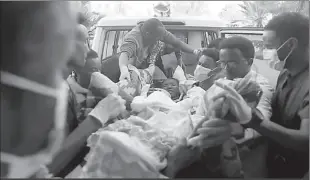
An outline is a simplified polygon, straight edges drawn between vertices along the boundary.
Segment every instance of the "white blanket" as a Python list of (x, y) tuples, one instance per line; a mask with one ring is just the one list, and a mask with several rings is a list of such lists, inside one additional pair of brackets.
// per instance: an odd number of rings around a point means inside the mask
[[(127, 118), (129, 119), (117, 121), (105, 128), (99, 130), (88, 138), (88, 145), (91, 149), (87, 163), (83, 169), (83, 178), (109, 178), (113, 177), (126, 178), (138, 178), (151, 177), (156, 178), (163, 177), (159, 172), (166, 167), (167, 163), (166, 156), (170, 149), (177, 144), (181, 139), (189, 136), (193, 130), (193, 126), (187, 106), (183, 106), (173, 101), (163, 92), (155, 92), (147, 97), (137, 97), (133, 100), (132, 105), (133, 111), (137, 112), (137, 115)], [(119, 167), (128, 167), (134, 162), (131, 170)], [(197, 97), (193, 93), (188, 96), (194, 99)]]

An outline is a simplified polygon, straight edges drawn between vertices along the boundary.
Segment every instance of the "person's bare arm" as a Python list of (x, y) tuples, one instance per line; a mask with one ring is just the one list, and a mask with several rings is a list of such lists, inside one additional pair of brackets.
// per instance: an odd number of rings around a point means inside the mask
[(233, 88), (226, 85), (220, 82), (215, 82), (216, 85), (226, 90), (222, 93), (213, 97), (213, 101), (214, 100), (224, 97), (223, 96), (227, 98), (227, 101), (230, 105), (230, 107), (236, 107), (229, 110), (237, 117), (238, 121), (246, 127), (251, 128), (257, 131), (264, 136), (269, 138), (280, 144), (285, 147), (299, 151), (308, 151), (309, 147), (309, 96), (304, 98), (303, 107), (298, 111), (296, 115), (300, 116), (301, 124), (298, 130), (294, 129), (290, 129), (265, 119), (263, 115), (256, 109), (251, 109), (247, 104), (243, 98)]
[(129, 57), (127, 52), (123, 52), (120, 54), (119, 61), (119, 68), (122, 69), (123, 67), (127, 67), (127, 66), (129, 63)]
[(113, 94), (110, 94), (99, 102), (93, 110), (89, 114), (83, 122), (68, 136), (63, 145), (60, 151), (53, 160), (53, 161), (48, 167), (52, 174), (56, 174), (60, 172), (80, 151), (84, 147), (88, 137), (93, 133), (103, 126), (107, 124), (109, 119), (115, 118), (118, 115), (125, 110), (125, 100), (121, 99), (122, 98)]
[(180, 50), (184, 52), (190, 53), (194, 53), (194, 49), (174, 36), (173, 34), (166, 30), (164, 35), (162, 41), (173, 46), (175, 48)]
[(298, 115), (300, 116), (301, 120), (301, 125), (299, 130), (289, 129), (268, 120), (264, 120), (260, 123), (256, 123), (259, 121), (257, 118), (253, 118), (248, 125), (250, 127), (254, 129), (259, 132), (259, 133), (272, 139), (285, 147), (299, 151), (308, 151), (309, 149), (309, 101), (308, 103), (303, 109), (299, 111)]
[(71, 160), (80, 152), (81, 148), (83, 148), (84, 147), (88, 137), (102, 127), (101, 123), (96, 119), (90, 116), (87, 116), (87, 118), (69, 135), (65, 141), (62, 148), (58, 154), (55, 157), (52, 163), (47, 166), (49, 170), (52, 174), (56, 174), (60, 172), (66, 165), (70, 163)]
[[(258, 84), (259, 83), (263, 93), (258, 104), (257, 103), (257, 108), (264, 118), (264, 119), (269, 120), (272, 114), (271, 101), (273, 94), (274, 90), (266, 81), (262, 80), (260, 83), (258, 80)], [(245, 142), (249, 140), (255, 139), (261, 136), (261, 134), (251, 128), (247, 128), (246, 132), (245, 130), (244, 133), (244, 138), (238, 140)], [(238, 126), (237, 124), (236, 126)], [(241, 126), (240, 124), (239, 126)]]
[(121, 53), (119, 59), (119, 66), (121, 70), (123, 67), (127, 67), (127, 66), (129, 63), (129, 59), (134, 56), (137, 49), (137, 45), (133, 42), (135, 41), (128, 40), (123, 42), (120, 48)]

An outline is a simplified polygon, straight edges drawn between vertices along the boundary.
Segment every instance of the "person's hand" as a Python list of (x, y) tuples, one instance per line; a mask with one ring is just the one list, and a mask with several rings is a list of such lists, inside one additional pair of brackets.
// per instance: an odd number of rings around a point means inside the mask
[(197, 147), (197, 146), (203, 149), (216, 146), (222, 144), (231, 137), (231, 129), (230, 122), (226, 120), (224, 120), (213, 118), (215, 119), (210, 119), (206, 121), (202, 124), (202, 127), (197, 130), (198, 135), (188, 140), (188, 144), (192, 146)]
[(232, 136), (237, 139), (245, 138), (244, 137), (245, 133), (245, 129), (238, 123), (230, 123), (232, 131)]
[(251, 108), (243, 98), (235, 89), (217, 81), (215, 81), (215, 85), (216, 85), (224, 89), (225, 91), (221, 93), (220, 93), (212, 98), (214, 100), (224, 97), (226, 102), (228, 105), (230, 112), (231, 113), (236, 117), (237, 121), (241, 124), (245, 124), (249, 123), (252, 117), (252, 110)]
[(81, 111), (84, 112), (84, 116), (86, 117), (93, 109), (94, 108), (82, 108)]
[(193, 52), (193, 54), (197, 55), (197, 57), (200, 53), (201, 51), (202, 53), (202, 48), (197, 48), (199, 49), (195, 49)]
[(126, 80), (130, 81), (131, 80), (130, 75), (128, 68), (128, 67), (125, 66), (120, 68), (120, 74), (121, 72), (120, 76), (119, 81)]
[(67, 81), (72, 90), (76, 93), (87, 94), (89, 90), (85, 88), (84, 88), (79, 84), (77, 83), (73, 77), (69, 76), (67, 79)]
[(199, 159), (200, 155), (200, 150), (197, 148), (194, 149), (188, 146), (187, 145), (186, 139), (182, 139), (180, 143), (172, 148), (169, 152), (167, 156), (167, 167), (165, 172), (165, 176), (166, 175), (171, 178), (175, 176), (178, 171), (193, 163)]
[(185, 95), (187, 94), (188, 89), (186, 85), (184, 84), (180, 84), (179, 87), (180, 94), (184, 96)]
[(125, 100), (124, 100), (119, 96), (114, 94), (110, 94), (105, 98), (100, 101), (96, 106), (89, 114), (89, 115), (94, 117), (99, 120), (102, 124), (103, 126), (109, 119), (113, 118), (116, 118), (121, 112), (125, 111)]

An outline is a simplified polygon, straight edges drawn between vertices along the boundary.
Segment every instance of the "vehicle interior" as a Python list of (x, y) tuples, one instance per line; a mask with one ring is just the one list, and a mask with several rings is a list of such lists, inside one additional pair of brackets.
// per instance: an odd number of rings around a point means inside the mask
[[(124, 29), (112, 29), (114, 28), (104, 31), (104, 30), (100, 32), (105, 33), (103, 41), (101, 48), (102, 52), (101, 53), (101, 64), (102, 62), (101, 72), (111, 79), (115, 82), (117, 82), (120, 74), (118, 66), (118, 58), (120, 54), (120, 47), (126, 34), (132, 29), (130, 28)], [(213, 30), (189, 30), (185, 27), (181, 29), (171, 29), (168, 27), (165, 28), (169, 31), (184, 42), (195, 48), (206, 47), (210, 42), (218, 37), (217, 31)], [(195, 55), (187, 53), (182, 53), (182, 59), (187, 74), (193, 74), (195, 68), (198, 61), (197, 57)], [(169, 60), (163, 60), (163, 64), (165, 69), (169, 68), (177, 63), (171, 61)]]

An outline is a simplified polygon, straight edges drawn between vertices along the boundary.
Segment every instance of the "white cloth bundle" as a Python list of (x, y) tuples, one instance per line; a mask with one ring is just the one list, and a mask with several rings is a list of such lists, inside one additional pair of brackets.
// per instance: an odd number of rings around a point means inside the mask
[(112, 81), (107, 77), (99, 72), (94, 72), (93, 74), (92, 72), (89, 88), (94, 87), (99, 89), (103, 88), (104, 89), (110, 89), (112, 92), (117, 94), (119, 90), (119, 88), (117, 84)]
[(132, 111), (136, 112), (140, 112), (146, 108), (146, 107), (157, 108), (163, 108), (171, 110), (172, 109), (180, 110), (180, 106), (172, 100), (171, 99), (169, 96), (169, 94), (163, 92), (157, 91), (155, 91), (147, 97), (145, 99), (145, 96), (138, 96), (134, 98), (132, 103), (131, 104)]

